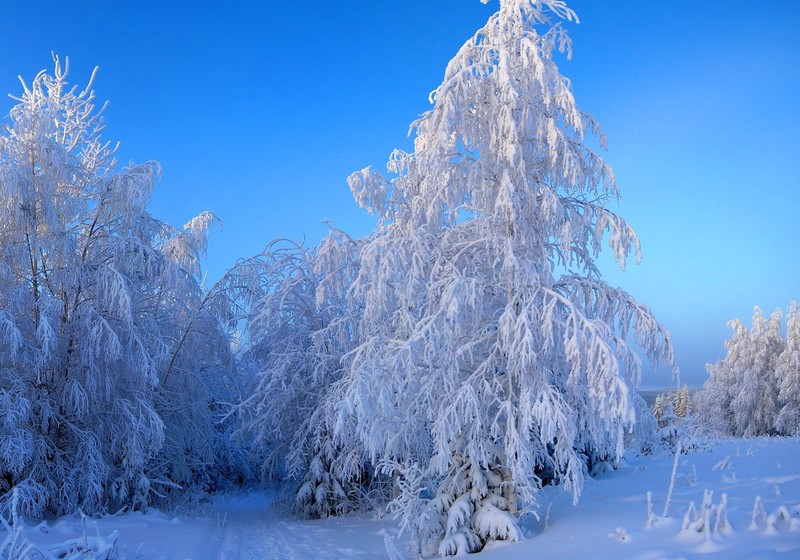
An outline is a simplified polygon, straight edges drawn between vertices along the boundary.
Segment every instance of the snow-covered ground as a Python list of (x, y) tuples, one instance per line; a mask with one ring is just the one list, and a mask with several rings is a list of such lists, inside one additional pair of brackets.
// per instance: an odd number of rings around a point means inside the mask
[[(761, 439), (725, 441), (708, 450), (680, 456), (668, 517), (662, 518), (674, 463), (672, 456), (634, 458), (618, 469), (588, 481), (578, 506), (572, 506), (571, 496), (556, 488), (547, 488), (540, 493), (541, 520), (529, 515), (522, 520), (527, 538), (520, 543), (494, 544), (475, 557), (483, 560), (548, 558), (600, 560), (606, 558), (664, 559), (693, 558), (800, 558), (800, 439)], [(128, 560), (328, 559), (411, 558), (405, 538), (396, 538), (397, 528), (393, 521), (364, 515), (313, 521), (297, 521), (261, 493), (217, 499), (212, 515), (203, 519), (175, 518), (153, 511), (85, 521), (85, 534), (107, 538), (116, 530), (118, 557)], [(74, 516), (45, 524), (26, 526), (25, 537), (42, 548), (84, 535), (84, 521)], [(648, 524), (647, 492), (651, 492), (653, 516)], [(705, 491), (712, 491), (707, 510), (703, 506)], [(697, 512), (684, 519), (693, 502)]]

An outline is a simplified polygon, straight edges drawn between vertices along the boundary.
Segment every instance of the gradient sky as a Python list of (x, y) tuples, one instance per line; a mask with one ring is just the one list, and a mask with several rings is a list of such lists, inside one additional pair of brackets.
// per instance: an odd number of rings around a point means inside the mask
[[(18, 74), (29, 82), (39, 70), (52, 68), (50, 51), (71, 58), (71, 82), (84, 85), (94, 66), (101, 67), (95, 86), (99, 100), (108, 100), (106, 139), (121, 141), (120, 162), (158, 160), (164, 171), (150, 210), (176, 226), (203, 210), (213, 210), (224, 222), (223, 230), (212, 235), (207, 263), (210, 278), (216, 278), (238, 258), (258, 253), (273, 237), (288, 237), (316, 244), (326, 231), (320, 220), (329, 219), (356, 237), (368, 233), (374, 223), (353, 201), (344, 179), (352, 172), (370, 164), (382, 170), (393, 147), (409, 149), (408, 124), (429, 107), (427, 94), (439, 84), (447, 61), (498, 6), (497, 1), (457, 0), (256, 2), (54, 1), (6, 2), (0, 44), (0, 91), (19, 94)], [(568, 25), (574, 44), (574, 59), (561, 64), (562, 72), (571, 79), (579, 106), (599, 119), (609, 139), (607, 159), (613, 167), (624, 199), (618, 210), (640, 234), (644, 262), (620, 274), (607, 258), (605, 277), (651, 307), (673, 336), (683, 381), (695, 386), (705, 381), (705, 364), (724, 357), (729, 318), (750, 319), (755, 304), (769, 312), (800, 296), (800, 109), (800, 3), (790, 0), (757, 3), (734, 0), (608, 1), (571, 1), (582, 22)], [(671, 385), (667, 373), (645, 375), (644, 386)], [(0, 113), (7, 114), (14, 101), (0, 98)]]

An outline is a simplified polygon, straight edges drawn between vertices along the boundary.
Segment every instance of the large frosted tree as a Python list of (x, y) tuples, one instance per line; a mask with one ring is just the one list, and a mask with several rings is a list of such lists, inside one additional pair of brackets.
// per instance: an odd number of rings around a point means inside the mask
[(442, 84), (432, 93), (433, 108), (414, 123), (414, 152), (394, 151), (389, 162), (389, 177), (365, 168), (348, 181), (358, 202), (381, 219), (378, 232), (362, 246), (360, 272), (349, 295), (364, 303), (358, 346), (347, 355), (339, 425), (357, 425), (357, 432), (373, 460), (398, 477), (399, 497), (393, 502), (424, 553), (452, 554), (480, 550), (489, 539), (518, 539), (518, 504), (531, 507), (539, 485), (554, 479), (578, 496), (588, 468), (594, 462), (617, 459), (623, 452), (624, 435), (635, 425), (635, 392), (642, 364), (630, 342), (634, 340), (651, 360), (672, 362), (671, 340), (646, 307), (602, 281), (595, 260), (605, 243), (623, 268), (630, 253), (639, 256), (639, 241), (627, 223), (607, 207), (619, 196), (611, 169), (585, 139), (593, 134), (604, 144), (597, 122), (577, 108), (568, 82), (555, 63), (556, 51), (570, 53), (570, 41), (558, 20), (577, 18), (561, 1), (501, 0), (500, 9), (460, 50), (447, 67)]
[(178, 495), (189, 486), (207, 485), (212, 481), (204, 467), (220, 459), (211, 394), (224, 388), (227, 400), (232, 400), (233, 385), (225, 380), (232, 366), (226, 336), (217, 318), (216, 298), (205, 298), (198, 282), (200, 256), (205, 248), (207, 229), (216, 219), (206, 212), (178, 230), (157, 220), (146, 209), (160, 169), (154, 162), (117, 169), (115, 147), (101, 139), (102, 109), (97, 111), (90, 83), (83, 91), (67, 85), (67, 69), (56, 59), (54, 74), (40, 73), (17, 100), (0, 143), (0, 501), (16, 486), (29, 513), (83, 511), (90, 512), (127, 505), (136, 507)]

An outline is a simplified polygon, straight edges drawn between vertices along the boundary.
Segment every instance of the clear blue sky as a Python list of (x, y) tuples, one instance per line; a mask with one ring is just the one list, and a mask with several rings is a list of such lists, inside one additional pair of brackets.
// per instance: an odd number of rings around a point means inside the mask
[[(367, 234), (373, 223), (353, 202), (345, 181), (349, 173), (370, 164), (382, 169), (393, 147), (410, 147), (408, 124), (428, 107), (427, 94), (438, 85), (448, 59), (499, 5), (470, 0), (260, 2), (30, 1), (5, 3), (0, 41), (0, 91), (19, 94), (18, 74), (29, 80), (41, 69), (51, 69), (50, 51), (71, 58), (73, 83), (84, 84), (95, 64), (101, 68), (95, 87), (99, 99), (108, 99), (106, 139), (121, 140), (120, 161), (158, 160), (165, 171), (151, 207), (154, 214), (177, 226), (204, 209), (212, 210), (224, 220), (224, 230), (213, 234), (207, 266), (213, 279), (240, 257), (256, 254), (274, 237), (301, 238), (315, 244), (326, 231), (319, 221), (328, 218), (353, 235)], [(607, 278), (650, 306), (673, 334), (684, 382), (699, 384), (706, 378), (704, 364), (723, 357), (727, 320), (737, 317), (749, 321), (754, 304), (770, 311), (800, 297), (800, 108), (800, 3), (790, 0), (759, 3), (731, 0), (702, 1), (576, 0), (569, 4), (580, 13), (581, 25), (568, 25), (574, 41), (574, 60), (562, 64), (562, 72), (572, 79), (578, 105), (598, 118), (609, 138), (607, 158), (615, 170), (624, 201), (618, 210), (640, 234), (645, 260), (621, 274), (609, 263)], [(658, 386), (671, 383), (666, 374), (646, 376), (645, 385)], [(13, 101), (2, 99), (0, 112), (6, 115)]]

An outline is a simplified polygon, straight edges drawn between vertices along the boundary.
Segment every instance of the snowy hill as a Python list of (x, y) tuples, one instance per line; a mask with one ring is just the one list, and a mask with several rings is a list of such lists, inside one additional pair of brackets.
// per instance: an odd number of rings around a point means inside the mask
[[(571, 495), (551, 486), (539, 493), (540, 519), (528, 514), (522, 519), (526, 538), (518, 543), (490, 545), (475, 557), (482, 560), (519, 560), (537, 557), (570, 559), (665, 558), (800, 558), (800, 438), (761, 438), (745, 440), (730, 440), (716, 444), (711, 449), (679, 456), (668, 516), (663, 517), (675, 457), (667, 456), (633, 458), (617, 469), (588, 480), (578, 506), (572, 506)], [(311, 558), (326, 559), (411, 558), (405, 538), (399, 537), (393, 520), (369, 515), (298, 522), (263, 494), (229, 497), (218, 501), (210, 518), (173, 518), (154, 511), (83, 520), (73, 517), (25, 527), (24, 537), (41, 549), (75, 538), (83, 543), (84, 528), (90, 539), (118, 532), (117, 558), (130, 560), (299, 559)], [(652, 492), (652, 515), (648, 523), (648, 492)]]

